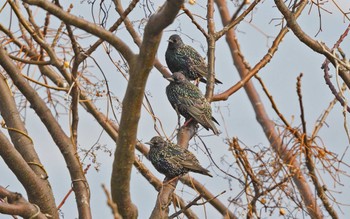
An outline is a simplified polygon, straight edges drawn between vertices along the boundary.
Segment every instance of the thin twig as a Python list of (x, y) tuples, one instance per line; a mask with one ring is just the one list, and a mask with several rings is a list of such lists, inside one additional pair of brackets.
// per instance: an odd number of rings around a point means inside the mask
[(114, 202), (113, 201), (111, 197), (110, 193), (104, 184), (102, 184), (102, 188), (105, 193), (105, 194), (107, 198), (107, 204), (110, 208), (112, 210), (113, 216), (114, 219), (122, 219), (121, 215), (119, 214), (117, 204)]

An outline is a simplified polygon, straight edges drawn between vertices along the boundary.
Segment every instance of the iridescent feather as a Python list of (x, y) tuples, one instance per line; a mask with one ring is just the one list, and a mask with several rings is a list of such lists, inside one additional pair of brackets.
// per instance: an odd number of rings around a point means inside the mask
[(193, 153), (186, 149), (178, 145), (165, 140), (161, 137), (155, 135), (150, 141), (145, 143), (150, 145), (150, 149), (148, 155), (149, 159), (156, 169), (170, 179), (187, 173), (191, 171), (212, 177), (208, 170), (202, 167), (197, 159)]

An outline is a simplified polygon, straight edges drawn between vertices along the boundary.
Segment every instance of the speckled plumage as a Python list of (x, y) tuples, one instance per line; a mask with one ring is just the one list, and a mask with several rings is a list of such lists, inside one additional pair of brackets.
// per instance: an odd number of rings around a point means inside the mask
[(197, 159), (193, 153), (186, 149), (181, 147), (178, 145), (164, 140), (162, 137), (156, 136), (146, 143), (150, 145), (148, 157), (151, 162), (158, 171), (163, 174), (170, 179), (187, 173), (190, 171), (198, 173), (212, 177), (208, 170), (202, 167)]
[[(176, 34), (170, 36), (168, 41), (169, 43), (166, 52), (165, 56), (167, 65), (171, 72), (175, 72), (182, 71), (186, 77), (190, 80), (195, 80), (199, 78), (202, 82), (206, 83), (206, 79), (207, 75), (207, 64), (201, 55), (192, 47), (188, 45), (184, 44), (180, 36)], [(223, 83), (215, 78), (215, 83), (219, 83), (221, 84)]]
[(169, 101), (178, 114), (180, 114), (185, 117), (186, 120), (192, 118), (199, 123), (206, 129), (210, 129), (218, 136), (219, 132), (213, 122), (213, 121), (219, 124), (213, 116), (210, 104), (199, 89), (199, 88), (186, 79), (186, 77), (180, 72), (175, 72), (169, 79), (170, 83), (166, 88), (166, 93)]

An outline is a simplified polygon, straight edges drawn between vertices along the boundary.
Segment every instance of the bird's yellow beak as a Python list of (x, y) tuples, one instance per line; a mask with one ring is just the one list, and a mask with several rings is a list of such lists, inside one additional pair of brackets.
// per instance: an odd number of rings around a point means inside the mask
[(167, 77), (166, 79), (171, 82), (175, 82), (174, 81), (173, 77)]

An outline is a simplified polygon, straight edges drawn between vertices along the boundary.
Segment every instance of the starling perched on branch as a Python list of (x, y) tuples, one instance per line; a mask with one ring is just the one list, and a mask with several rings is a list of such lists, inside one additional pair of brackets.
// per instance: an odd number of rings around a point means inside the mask
[(211, 129), (215, 135), (219, 135), (219, 132), (213, 122), (219, 124), (213, 116), (210, 104), (206, 99), (198, 87), (193, 84), (180, 72), (175, 72), (171, 77), (167, 78), (171, 83), (166, 87), (166, 93), (169, 101), (178, 114), (180, 114), (185, 117), (186, 121), (192, 118), (199, 123), (206, 129)]
[[(207, 68), (207, 64), (201, 55), (192, 47), (188, 45), (185, 45), (179, 35), (174, 34), (169, 38), (168, 42), (169, 42), (167, 50), (165, 56), (167, 65), (171, 72), (175, 72), (182, 71), (188, 80), (193, 80), (200, 79), (200, 81), (206, 83), (207, 74), (208, 70)], [(223, 83), (215, 78), (215, 83), (223, 84)]]
[(150, 149), (148, 155), (149, 159), (157, 170), (164, 175), (169, 179), (188, 173), (189, 171), (198, 173), (212, 177), (208, 170), (202, 167), (197, 159), (193, 153), (188, 150), (170, 142), (166, 141), (161, 137), (155, 135), (150, 141), (145, 143), (150, 145)]

